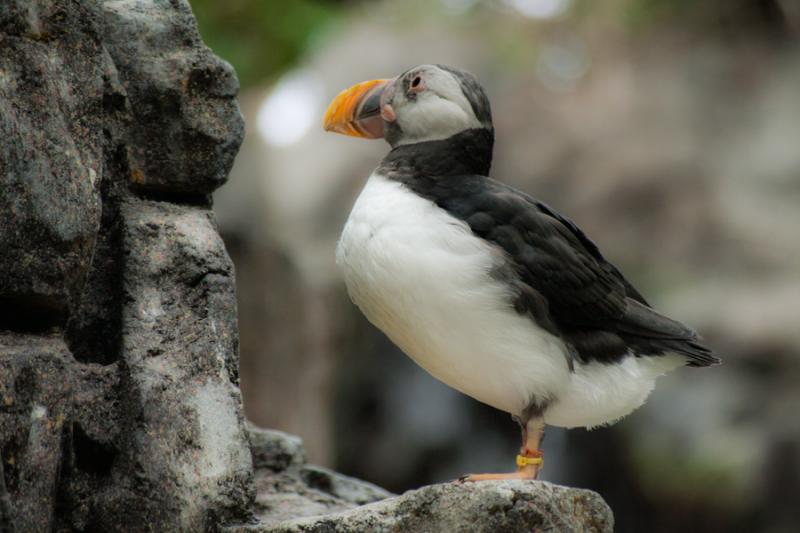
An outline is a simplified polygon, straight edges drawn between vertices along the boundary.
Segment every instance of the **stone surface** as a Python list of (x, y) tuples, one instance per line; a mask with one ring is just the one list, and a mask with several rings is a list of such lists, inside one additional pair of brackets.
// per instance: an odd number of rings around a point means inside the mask
[(130, 365), (148, 365), (162, 355), (169, 355), (170, 367), (158, 370), (173, 372), (174, 379), (192, 379), (206, 374), (227, 382), (236, 382), (238, 341), (236, 329), (236, 308), (233, 267), (215, 227), (212, 213), (208, 209), (159, 202), (132, 200), (123, 204), (122, 211), (124, 221), (123, 238), (126, 261), (123, 279), (126, 305), (123, 311), (124, 356)]
[(392, 496), (391, 493), (371, 483), (352, 477), (341, 474), (327, 468), (315, 465), (307, 465), (300, 471), (300, 477), (308, 487), (318, 490), (350, 503), (361, 505), (377, 501)]
[(303, 466), (306, 462), (305, 449), (301, 438), (281, 431), (261, 428), (249, 423), (247, 429), (250, 442), (253, 464), (255, 468), (269, 470), (275, 472), (280, 472), (290, 468)]
[(219, 237), (206, 194), (224, 182), (242, 136), (242, 120), (234, 97), (238, 86), (234, 72), (202, 44), (187, 1), (111, 0), (11, 0), (0, 3), (0, 230), (0, 448), (0, 531), (200, 531), (248, 518), (253, 497), (252, 462), (243, 425), (238, 386), (238, 335), (232, 264)]
[(127, 197), (117, 206), (119, 219), (118, 236), (110, 240), (124, 260), (112, 288), (120, 285), (113, 300), (120, 306), (119, 352), (111, 364), (85, 363), (76, 366), (77, 384), (64, 457), (60, 496), (63, 503), (58, 526), (70, 530), (128, 531), (132, 527), (156, 531), (190, 530), (200, 531), (212, 528), (218, 523), (245, 518), (252, 498), (252, 463), (244, 430), (236, 381), (238, 348), (232, 265), (224, 250), (209, 209)]
[(380, 500), (392, 496), (392, 494), (370, 483), (345, 476), (318, 466), (305, 464), (305, 448), (299, 437), (278, 431), (259, 428), (251, 424), (248, 429), (255, 472), (256, 497), (254, 510), (256, 518), (260, 524), (274, 523), (302, 516), (312, 516), (352, 509), (360, 505)]
[(57, 335), (37, 335), (0, 332), (0, 460), (2, 477), (0, 481), (0, 525), (4, 518), (19, 531), (48, 531), (53, 527), (55, 501), (62, 456), (62, 434), (71, 412), (71, 397), (74, 386), (74, 377), (71, 371), (72, 358), (63, 340)]
[(238, 90), (238, 81), (232, 67), (213, 54), (202, 42), (188, 2), (181, 0), (169, 3), (146, 0), (110, 0), (103, 3), (105, 27), (103, 41), (119, 71), (120, 79), (125, 88), (135, 120), (130, 131), (131, 140), (128, 155), (130, 159), (129, 179), (132, 186), (142, 190), (187, 193), (209, 193), (224, 183), (243, 138), (243, 123), (235, 97)]
[(125, 257), (122, 358), (126, 371), (125, 399), (130, 403), (125, 424), (132, 437), (125, 459), (137, 468), (138, 481), (149, 485), (153, 493), (133, 495), (124, 505), (149, 509), (150, 525), (156, 529), (203, 529), (211, 517), (224, 517), (243, 512), (251, 484), (252, 465), (242, 426), (239, 393), (235, 383), (237, 351), (236, 314), (232, 266), (213, 224), (210, 212), (201, 208), (134, 200), (122, 206), (124, 223), (123, 236)]
[[(93, 29), (98, 20), (98, 11), (94, 3), (53, 0), (39, 6), (36, 2), (14, 1), (0, 4), (0, 168), (0, 249), (4, 251), (0, 256), (0, 319), (21, 320), (51, 322), (63, 319), (70, 299), (80, 288), (89, 265), (99, 223), (100, 207), (102, 112), (102, 48)], [(21, 316), (28, 308), (37, 311)]]
[(367, 531), (378, 533), (401, 532), (429, 533), (450, 532), (491, 532), (572, 531), (605, 533), (614, 531), (613, 514), (600, 496), (591, 491), (560, 486), (544, 482), (506, 481), (475, 483), (449, 483), (428, 486), (371, 504), (340, 512), (270, 523), (255, 524), (230, 528), (230, 532), (297, 533), (359, 533)]
[(506, 532), (555, 531), (612, 532), (614, 523), (611, 511), (599, 495), (591, 491), (564, 487), (544, 482), (511, 481), (472, 483), (448, 483), (428, 486), (396, 496), (372, 484), (342, 475), (322, 467), (305, 463), (305, 452), (300, 437), (249, 425), (248, 430), (253, 458), (257, 491), (254, 522), (226, 527), (227, 533), (312, 533), (413, 532), (417, 533), (460, 532)]

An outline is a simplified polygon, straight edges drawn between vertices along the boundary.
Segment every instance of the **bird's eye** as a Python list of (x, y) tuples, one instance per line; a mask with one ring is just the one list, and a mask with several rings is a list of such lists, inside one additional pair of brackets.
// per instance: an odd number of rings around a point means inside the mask
[(421, 77), (422, 76), (417, 75), (413, 80), (411, 84), (412, 89), (413, 88), (417, 88), (420, 84), (422, 80)]

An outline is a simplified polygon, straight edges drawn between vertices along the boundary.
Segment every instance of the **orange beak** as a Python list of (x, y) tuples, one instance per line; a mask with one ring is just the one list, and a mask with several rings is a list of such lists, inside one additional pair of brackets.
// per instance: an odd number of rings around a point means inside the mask
[(357, 137), (374, 139), (383, 137), (383, 120), (381, 116), (381, 95), (384, 89), (392, 80), (386, 79), (378, 79), (359, 83), (343, 91), (333, 99), (325, 113), (323, 121), (324, 130)]

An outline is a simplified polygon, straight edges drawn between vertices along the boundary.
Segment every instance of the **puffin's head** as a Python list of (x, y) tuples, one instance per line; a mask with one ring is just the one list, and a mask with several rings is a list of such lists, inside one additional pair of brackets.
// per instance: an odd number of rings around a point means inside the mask
[(493, 133), (490, 105), (483, 89), (473, 75), (452, 67), (441, 65), (421, 65), (411, 69), (393, 79), (382, 79), (363, 82), (343, 91), (332, 101), (325, 114), (324, 125), (325, 130), (363, 138), (384, 138), (393, 146), (445, 139), (470, 129), (485, 129)]

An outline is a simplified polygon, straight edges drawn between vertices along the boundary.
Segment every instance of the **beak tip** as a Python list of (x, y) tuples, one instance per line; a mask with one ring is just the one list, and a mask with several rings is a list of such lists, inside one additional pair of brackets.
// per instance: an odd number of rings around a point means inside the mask
[(331, 111), (329, 109), (325, 114), (321, 123), (323, 130), (327, 132), (331, 131), (333, 127), (334, 122)]

